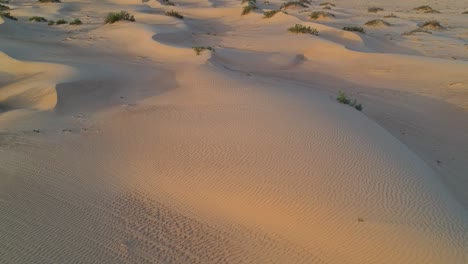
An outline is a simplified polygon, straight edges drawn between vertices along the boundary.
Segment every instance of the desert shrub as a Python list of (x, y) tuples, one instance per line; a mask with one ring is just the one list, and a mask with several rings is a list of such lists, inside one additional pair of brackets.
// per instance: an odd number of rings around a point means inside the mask
[(250, 4), (248, 5), (244, 7), (243, 6), (243, 10), (241, 14), (242, 15), (246, 15), (250, 13), (252, 11), (257, 9), (256, 5)]
[(270, 11), (265, 11), (264, 14), (263, 18), (270, 18), (274, 16), (275, 14), (279, 12), (279, 10), (272, 10)]
[(300, 1), (289, 1), (287, 2), (282, 4), (280, 8), (281, 9), (286, 9), (293, 6), (300, 7), (304, 8), (308, 6), (307, 5)]
[(6, 6), (7, 5), (0, 4), (0, 11), (10, 10), (10, 7)]
[(356, 32), (365, 33), (365, 31), (362, 27), (356, 26), (346, 26), (342, 28), (344, 29), (342, 30)]
[(433, 21), (428, 21), (423, 23), (420, 27), (420, 28), (427, 29), (435, 30), (439, 30), (446, 29), (438, 21), (432, 20)]
[(468, 11), (464, 11), (464, 12), (461, 13), (463, 14), (468, 14)]
[(403, 33), (402, 35), (411, 35), (415, 33), (423, 33), (432, 34), (432, 32), (424, 29), (419, 28), (417, 29), (416, 29), (409, 31)]
[(55, 23), (55, 21), (49, 21), (48, 23), (49, 27), (50, 25), (54, 25)]
[(377, 7), (369, 7), (368, 10), (368, 12), (377, 13), (375, 12), (383, 11), (384, 9)]
[(256, 0), (241, 0), (241, 2), (242, 4), (247, 3), (252, 4), (256, 4)]
[(59, 0), (38, 0), (38, 2), (43, 3), (61, 3), (61, 1)]
[(183, 19), (185, 17), (176, 11), (172, 10), (165, 13), (167, 14), (165, 15), (175, 17), (179, 19)]
[(59, 25), (66, 24), (69, 22), (65, 21), (67, 20), (61, 19), (56, 21), (56, 25)]
[(195, 52), (198, 56), (199, 55), (205, 50), (215, 51), (214, 50), (214, 48), (210, 47), (196, 46), (198, 47), (192, 47), (192, 48)]
[(388, 15), (383, 16), (385, 17), (383, 18), (396, 18), (398, 17), (394, 14), (392, 13)]
[(336, 99), (339, 103), (348, 105), (355, 108), (356, 110), (361, 111), (362, 111), (363, 108), (361, 104), (358, 104), (356, 99), (352, 100), (347, 96), (344, 92), (340, 91)]
[(381, 19), (374, 19), (376, 20), (371, 20), (365, 23), (365, 25), (370, 26), (390, 26), (390, 23), (387, 22)]
[(414, 8), (415, 11), (425, 13), (440, 13), (439, 11), (435, 10), (431, 7), (427, 5), (422, 5), (424, 6), (421, 6)]
[(300, 24), (296, 24), (295, 26), (288, 29), (289, 32), (294, 33), (309, 34), (318, 35), (318, 30), (314, 28), (304, 26)]
[(118, 12), (114, 12), (108, 13), (108, 14), (105, 20), (105, 24), (112, 24), (119, 21), (126, 21), (135, 22), (135, 20), (134, 16), (130, 14), (126, 11), (122, 11)]
[(47, 22), (47, 19), (43, 18), (45, 17), (34, 16), (32, 17), (31, 18), (30, 16), (29, 21), (40, 22)]
[(76, 19), (74, 20), (68, 24), (72, 25), (82, 25), (82, 21), (80, 19)]
[(325, 3), (321, 3), (320, 6), (325, 6), (329, 5), (335, 7), (335, 4), (327, 2), (323, 2)]
[(0, 17), (6, 18), (12, 20), (17, 21), (18, 19), (10, 14), (9, 12), (0, 12)]
[(175, 4), (169, 0), (160, 0), (160, 2), (162, 5), (171, 6), (175, 6)]
[(335, 15), (334, 14), (322, 11), (314, 11), (316, 12), (312, 12), (309, 16), (311, 19), (315, 19), (331, 17), (335, 17)]

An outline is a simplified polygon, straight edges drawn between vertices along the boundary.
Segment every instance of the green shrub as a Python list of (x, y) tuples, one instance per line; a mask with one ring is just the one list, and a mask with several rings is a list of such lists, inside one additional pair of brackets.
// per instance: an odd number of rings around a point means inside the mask
[(242, 12), (241, 15), (246, 15), (250, 13), (252, 11), (257, 9), (256, 5), (250, 4), (244, 7)]
[(317, 36), (319, 32), (314, 28), (304, 26), (300, 24), (296, 24), (295, 26), (288, 29), (289, 32), (293, 33), (297, 33), (306, 34), (306, 33), (315, 35)]
[(55, 21), (49, 21), (48, 23), (49, 27), (50, 25), (54, 25), (55, 23)]
[(340, 91), (336, 99), (339, 103), (348, 105), (354, 107), (356, 110), (361, 111), (362, 111), (363, 108), (361, 104), (358, 104), (356, 99), (352, 100), (350, 98), (349, 99), (345, 93)]
[(342, 28), (344, 29), (343, 30), (347, 31), (358, 32), (363, 33), (364, 35), (365, 31), (362, 27), (356, 26), (346, 26)]
[(43, 18), (45, 17), (34, 16), (32, 17), (31, 18), (30, 16), (29, 21), (40, 22), (47, 22), (47, 19)]
[(76, 19), (74, 20), (68, 24), (72, 25), (82, 25), (82, 21), (80, 19)]
[(314, 11), (316, 12), (312, 12), (309, 16), (311, 19), (315, 19), (331, 17), (335, 17), (335, 15), (334, 14), (322, 11)]
[(287, 2), (282, 4), (280, 8), (281, 9), (285, 9), (293, 6), (305, 8), (307, 7), (307, 5), (300, 1), (289, 1)]
[(390, 23), (387, 22), (381, 19), (374, 19), (376, 20), (371, 20), (365, 23), (365, 25), (370, 26), (390, 26)]
[(118, 12), (114, 12), (108, 13), (108, 14), (105, 20), (105, 24), (112, 24), (119, 21), (126, 21), (135, 22), (135, 20), (134, 16), (130, 14), (126, 11), (122, 11)]
[(175, 17), (179, 19), (185, 19), (183, 18), (185, 17), (176, 11), (172, 10), (165, 13), (167, 14), (165, 15)]
[(265, 11), (264, 14), (263, 18), (270, 18), (274, 16), (275, 14), (279, 12), (279, 10), (272, 10), (270, 11)]
[(432, 20), (433, 21), (428, 21), (423, 23), (420, 27), (420, 28), (434, 30), (439, 30), (446, 29), (438, 21)]
[(383, 11), (384, 9), (377, 7), (370, 7), (368, 8), (368, 12), (370, 12), (375, 13), (379, 11)]
[(6, 18), (12, 20), (17, 21), (18, 19), (10, 14), (9, 12), (0, 12), (0, 17)]
[(199, 55), (205, 50), (215, 51), (214, 50), (214, 48), (210, 47), (196, 46), (198, 47), (192, 47), (192, 48), (195, 52), (198, 56)]
[(59, 25), (66, 24), (69, 22), (65, 21), (67, 20), (61, 19), (56, 21), (56, 25)]

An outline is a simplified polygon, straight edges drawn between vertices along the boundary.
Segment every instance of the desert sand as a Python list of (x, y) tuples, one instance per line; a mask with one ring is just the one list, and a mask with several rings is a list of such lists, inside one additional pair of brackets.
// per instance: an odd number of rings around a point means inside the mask
[[(11, 0), (5, 4), (16, 21), (0, 15), (0, 263), (308, 263), (365, 264), (369, 263), (456, 264), (468, 263), (468, 18), (468, 4), (462, 0), (392, 1), (334, 0), (325, 5), (320, 1), (302, 2), (302, 6), (280, 7), (286, 2), (277, 0), (243, 3), (239, 0), (170, 0), (174, 5), (154, 0), (64, 0), (60, 3), (43, 3), (33, 0)], [(104, 24), (108, 12), (128, 11), (137, 20)], [(28, 20), (35, 15), (52, 21), (81, 19), (82, 25), (52, 25)], [(336, 101), (340, 90), (363, 105), (362, 112)], [(298, 23), (318, 30), (318, 35), (287, 32)], [(366, 33), (342, 30), (343, 26), (360, 26)], [(437, 20), (442, 27), (422, 26), (425, 21)], [(183, 20), (165, 14), (173, 9), (184, 16)], [(330, 13), (313, 19), (308, 16), (317, 10)], [(263, 12), (282, 9), (270, 18), (264, 18)], [(258, 7), (245, 15), (240, 14), (247, 5)], [(197, 54), (192, 47), (212, 47)], [(370, 6), (384, 9), (369, 13)], [(413, 9), (428, 4), (432, 9)]]

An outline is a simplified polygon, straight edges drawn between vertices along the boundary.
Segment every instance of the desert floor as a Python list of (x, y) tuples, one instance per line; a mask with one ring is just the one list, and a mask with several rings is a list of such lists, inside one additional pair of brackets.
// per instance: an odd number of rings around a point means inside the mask
[[(19, 20), (0, 17), (0, 263), (308, 263), (363, 264), (371, 263), (454, 264), (468, 263), (468, 13), (468, 4), (463, 0), (397, 0), (391, 1), (335, 0), (324, 6), (319, 0), (287, 7), (266, 19), (262, 12), (280, 9), (284, 1), (257, 1), (255, 10), (242, 16), (243, 7), (255, 4), (233, 0), (172, 0), (173, 6), (153, 0), (64, 0), (60, 3), (41, 3), (35, 0), (10, 0), (5, 11)], [(126, 10), (137, 20), (104, 24), (106, 14)], [(80, 19), (83, 25), (52, 25), (28, 20), (37, 15), (53, 21)], [(363, 105), (362, 112), (336, 101), (340, 90)], [(287, 29), (299, 23), (317, 29), (319, 35), (290, 33)], [(365, 34), (341, 29), (353, 25), (364, 27)], [(429, 20), (438, 20), (442, 27), (420, 27)], [(329, 12), (327, 17), (309, 18), (313, 11)], [(382, 19), (390, 24), (363, 25), (372, 19)], [(171, 9), (181, 13), (185, 19), (165, 15)], [(192, 47), (213, 47), (197, 55)], [(434, 10), (413, 10), (420, 5), (430, 5)], [(381, 11), (369, 12), (368, 7), (381, 7)]]

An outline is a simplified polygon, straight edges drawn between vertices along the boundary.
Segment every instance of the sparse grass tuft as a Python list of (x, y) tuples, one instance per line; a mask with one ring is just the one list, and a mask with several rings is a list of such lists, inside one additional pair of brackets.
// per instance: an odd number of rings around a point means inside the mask
[(34, 16), (32, 17), (31, 18), (30, 16), (29, 21), (40, 22), (47, 22), (47, 19), (43, 18), (45, 17)]
[(335, 17), (335, 15), (331, 13), (322, 11), (317, 11), (313, 12), (308, 16), (312, 19), (317, 19), (331, 17)]
[(166, 12), (167, 17), (168, 16), (170, 16), (180, 19), (184, 19), (184, 18), (183, 14), (182, 16), (179, 12), (173, 10)]
[(214, 50), (214, 48), (210, 47), (196, 46), (198, 47), (193, 47), (191, 48), (195, 51), (196, 55), (201, 55), (201, 53), (205, 50), (215, 51)]
[(432, 34), (432, 32), (424, 29), (418, 28), (419, 29), (415, 29), (407, 32), (405, 32), (401, 35), (408, 36), (406, 35), (411, 35), (415, 33), (421, 33)]
[(243, 6), (243, 10), (241, 14), (242, 15), (246, 15), (250, 13), (252, 11), (257, 9), (257, 6), (253, 4), (248, 3), (250, 4), (246, 6), (244, 8)]
[(378, 11), (382, 11), (384, 10), (383, 8), (375, 7), (369, 7), (368, 10), (368, 12), (375, 13), (380, 12)]
[(12, 20), (17, 21), (18, 19), (10, 14), (9, 12), (0, 12), (0, 17), (6, 18)]
[(295, 26), (288, 29), (289, 32), (293, 33), (308, 34), (312, 34), (318, 36), (318, 30), (314, 28), (304, 26), (300, 24), (296, 24)]
[(391, 24), (381, 19), (374, 19), (376, 20), (371, 20), (365, 23), (365, 25), (370, 26), (390, 26)]
[(55, 21), (49, 21), (48, 24), (50, 26), (55, 24)]
[(270, 11), (265, 11), (264, 14), (263, 18), (270, 18), (274, 16), (275, 14), (279, 12), (279, 10), (272, 10)]
[(433, 21), (428, 21), (424, 23), (419, 27), (423, 29), (434, 30), (441, 30), (446, 29), (438, 21), (432, 20)]
[(331, 6), (335, 7), (335, 4), (327, 2), (323, 2), (325, 3), (321, 3), (320, 6)]
[(383, 18), (396, 18), (398, 17), (394, 14), (392, 13), (388, 15), (383, 16), (385, 17)]
[(282, 4), (280, 8), (281, 9), (287, 9), (287, 8), (295, 6), (296, 7), (300, 7), (305, 8), (308, 6), (301, 1), (289, 1), (287, 2)]
[(68, 24), (72, 25), (82, 25), (83, 24), (81, 20), (80, 19), (76, 19), (74, 20)]
[(362, 111), (363, 108), (361, 104), (358, 104), (356, 99), (352, 100), (347, 96), (344, 92), (340, 91), (336, 99), (339, 103), (348, 105), (354, 107), (356, 110), (361, 111)]
[(342, 30), (348, 31), (357, 32), (365, 34), (365, 30), (361, 27), (357, 26), (346, 26), (342, 28), (344, 29)]
[(135, 20), (134, 16), (130, 14), (126, 11), (121, 11), (119, 12), (112, 12), (108, 14), (105, 20), (105, 24), (112, 24), (119, 21), (126, 21), (135, 22)]
[(69, 22), (65, 21), (67, 20), (61, 19), (56, 21), (56, 25), (59, 25), (66, 24)]
[(160, 2), (162, 5), (171, 6), (175, 6), (175, 4), (169, 0), (160, 0)]

